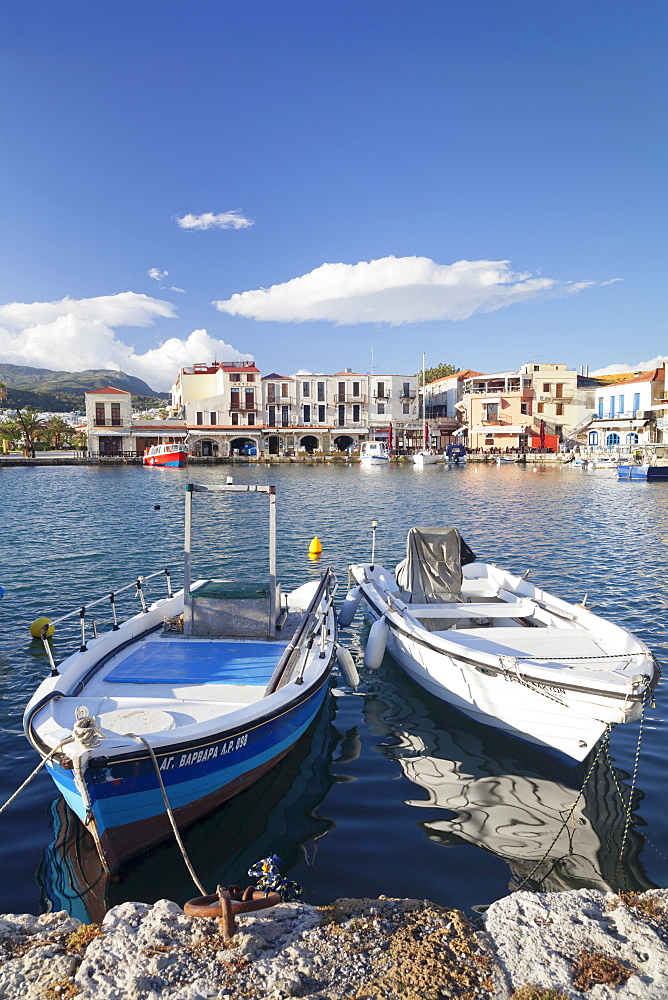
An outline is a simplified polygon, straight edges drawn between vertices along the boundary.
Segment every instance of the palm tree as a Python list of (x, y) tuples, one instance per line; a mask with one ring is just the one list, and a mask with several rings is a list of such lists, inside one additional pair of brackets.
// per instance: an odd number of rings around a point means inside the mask
[(8, 396), (8, 390), (6, 385), (4, 382), (0, 382), (0, 402), (6, 400)]
[(44, 432), (44, 423), (38, 416), (36, 411), (26, 409), (22, 411), (17, 409), (18, 422), (20, 424), (25, 445), (25, 450), (29, 452), (31, 457), (35, 458), (35, 442), (43, 436)]
[(8, 442), (9, 449), (12, 449), (16, 443), (22, 437), (22, 430), (20, 426), (16, 421), (7, 420), (0, 424), (0, 439), (3, 443)]
[(74, 428), (61, 417), (54, 415), (47, 420), (44, 430), (44, 439), (52, 446), (56, 449), (60, 449), (62, 439), (71, 436), (74, 432)]

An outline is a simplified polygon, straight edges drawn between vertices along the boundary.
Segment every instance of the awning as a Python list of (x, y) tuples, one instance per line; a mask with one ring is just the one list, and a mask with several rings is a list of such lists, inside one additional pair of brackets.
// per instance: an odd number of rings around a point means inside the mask
[(489, 436), (514, 434), (512, 435), (532, 433), (534, 429), (527, 430), (526, 426), (502, 425), (495, 424), (488, 426), (478, 426), (471, 428), (471, 433), (485, 434)]
[(467, 432), (468, 430), (468, 425), (463, 425), (458, 429), (453, 432), (453, 436), (458, 436), (463, 434)]

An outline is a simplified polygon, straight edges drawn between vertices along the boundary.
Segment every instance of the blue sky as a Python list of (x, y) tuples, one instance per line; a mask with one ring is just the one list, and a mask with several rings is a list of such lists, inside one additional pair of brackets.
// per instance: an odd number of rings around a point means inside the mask
[(668, 352), (665, 342), (666, 5), (652, 0), (636, 5), (607, 0), (512, 2), (429, 0), (312, 2), (93, 0), (25, 0), (0, 10), (1, 136), (0, 361), (56, 368), (120, 367), (164, 389), (181, 364), (252, 354), (264, 372), (369, 370), (373, 343), (376, 371), (408, 373), (441, 360), (483, 371), (515, 367), (532, 358), (600, 368), (611, 363), (637, 365)]

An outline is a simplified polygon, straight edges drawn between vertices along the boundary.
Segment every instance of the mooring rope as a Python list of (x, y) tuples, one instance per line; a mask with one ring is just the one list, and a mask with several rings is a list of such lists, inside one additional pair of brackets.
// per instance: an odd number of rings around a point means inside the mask
[(40, 770), (55, 754), (61, 750), (64, 745), (74, 740), (74, 737), (68, 737), (59, 743), (47, 756), (43, 758), (39, 765), (34, 769), (28, 777), (0, 808), (0, 814), (13, 802), (20, 793), (30, 782)]
[(612, 727), (608, 724), (597, 751), (588, 770), (578, 794), (566, 816), (560, 828), (550, 844), (545, 851), (543, 855), (528, 875), (524, 877), (520, 884), (511, 890), (515, 893), (520, 890), (531, 881), (534, 875), (549, 856), (556, 843), (573, 816), (576, 808), (597, 762), (601, 754), (609, 741), (612, 730)]
[(162, 778), (156, 756), (152, 747), (147, 740), (142, 737), (131, 733), (126, 734), (132, 738), (141, 742), (147, 749), (151, 757), (167, 814), (178, 846), (184, 861), (194, 883), (197, 888), (203, 896), (207, 895), (206, 889), (202, 885), (197, 876), (191, 863), (177, 827)]
[(620, 789), (620, 795), (625, 814), (625, 819), (618, 861), (615, 870), (615, 876), (620, 868), (622, 863), (624, 851), (630, 828), (632, 817), (632, 807), (638, 772), (640, 752), (644, 728), (645, 714), (647, 705), (651, 692), (648, 691), (644, 700), (640, 720), (638, 736), (631, 781), (628, 802), (629, 803), (625, 803)]

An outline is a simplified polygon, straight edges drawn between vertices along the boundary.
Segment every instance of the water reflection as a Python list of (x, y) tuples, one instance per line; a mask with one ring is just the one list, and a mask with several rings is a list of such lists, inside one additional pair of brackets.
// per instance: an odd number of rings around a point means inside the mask
[(656, 886), (646, 875), (638, 858), (644, 842), (634, 819), (625, 844), (623, 863), (619, 864), (625, 813), (618, 787), (628, 802), (627, 775), (610, 765), (602, 754), (594, 765), (581, 797), (577, 796), (587, 771), (587, 763), (572, 770), (461, 716), (420, 689), (385, 661), (375, 684), (375, 693), (366, 699), (367, 721), (381, 741), (378, 748), (387, 759), (396, 761), (404, 775), (424, 794), (407, 800), (405, 805), (429, 811), (429, 818), (418, 822), (429, 840), (443, 846), (474, 845), (507, 862), (511, 873), (510, 888), (522, 887), (536, 891), (559, 891), (587, 887), (607, 891), (629, 890), (642, 891)]
[[(216, 885), (248, 884), (247, 869), (257, 860), (275, 852), (284, 862), (282, 870), (288, 871), (307, 850), (332, 827), (332, 822), (316, 813), (336, 778), (329, 771), (338, 743), (346, 756), (351, 754), (356, 740), (340, 736), (332, 723), (332, 698), (310, 729), (286, 759), (252, 786), (182, 833), (186, 850), (202, 883), (213, 891)], [(44, 853), (37, 877), (41, 893), (41, 905), (43, 910), (64, 910), (82, 920), (99, 922), (109, 908), (124, 901), (139, 900), (151, 903), (163, 897), (182, 902), (199, 894), (192, 884), (176, 844), (172, 840), (159, 845), (109, 876), (102, 869), (92, 838), (61, 798), (50, 805), (53, 838)]]

